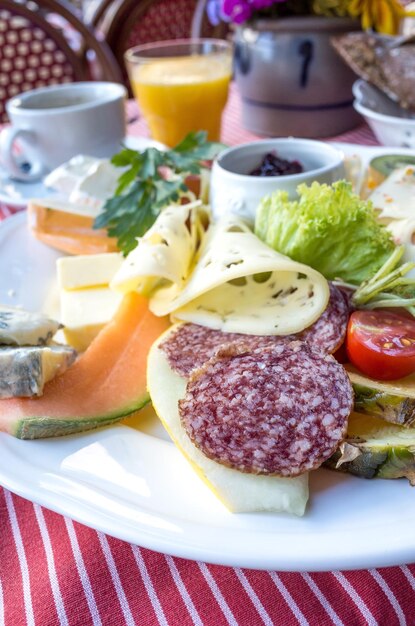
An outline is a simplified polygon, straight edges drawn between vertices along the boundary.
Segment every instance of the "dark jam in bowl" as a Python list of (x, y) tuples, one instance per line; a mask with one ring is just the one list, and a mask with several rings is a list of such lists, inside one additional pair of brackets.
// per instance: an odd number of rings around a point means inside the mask
[(300, 162), (295, 160), (291, 161), (282, 158), (277, 155), (275, 151), (273, 151), (266, 154), (259, 166), (250, 172), (250, 175), (255, 176), (284, 176), (302, 173), (304, 170)]

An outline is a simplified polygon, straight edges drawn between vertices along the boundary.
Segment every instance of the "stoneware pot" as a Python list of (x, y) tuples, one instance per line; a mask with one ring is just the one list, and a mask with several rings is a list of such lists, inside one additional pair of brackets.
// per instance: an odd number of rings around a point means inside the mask
[(293, 135), (311, 138), (337, 135), (354, 127), (359, 123), (359, 117), (353, 109), (352, 86), (357, 77), (337, 54), (330, 42), (330, 37), (345, 32), (359, 30), (359, 23), (348, 18), (333, 18), (308, 16), (259, 21), (235, 29), (235, 76), (242, 100), (242, 120), (245, 128), (260, 135), (281, 136)]

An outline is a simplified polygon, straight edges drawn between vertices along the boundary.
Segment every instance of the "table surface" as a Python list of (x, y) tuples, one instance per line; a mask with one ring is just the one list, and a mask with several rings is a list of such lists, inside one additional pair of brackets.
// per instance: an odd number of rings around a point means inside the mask
[[(313, 573), (266, 572), (218, 566), (171, 557), (132, 545), (105, 535), (21, 498), (0, 488), (0, 626), (123, 626), (142, 625), (180, 626), (297, 625), (376, 626), (415, 625), (415, 565), (410, 564), (387, 568), (347, 572)], [(233, 87), (224, 116), (222, 141), (231, 145), (257, 139), (255, 135), (242, 129), (240, 123), (240, 101)], [(357, 144), (378, 145), (368, 126), (362, 126), (333, 139)], [(134, 103), (128, 103), (129, 134), (148, 136), (147, 128)]]
[[(228, 102), (223, 115), (222, 133), (221, 140), (226, 144), (231, 145), (235, 145), (264, 138), (242, 128), (241, 123), (241, 101), (235, 84), (231, 84)], [(379, 145), (374, 135), (369, 127), (364, 122), (362, 125), (349, 131), (335, 137), (324, 139), (328, 141), (332, 140), (365, 145)], [(144, 119), (139, 113), (137, 106), (134, 101), (129, 101), (127, 109), (128, 134), (139, 136), (149, 136), (148, 128)]]

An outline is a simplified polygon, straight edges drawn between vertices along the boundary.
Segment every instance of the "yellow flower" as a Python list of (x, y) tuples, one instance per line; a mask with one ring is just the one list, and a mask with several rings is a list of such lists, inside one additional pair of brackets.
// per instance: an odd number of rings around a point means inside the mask
[(373, 28), (378, 32), (391, 35), (396, 34), (398, 31), (400, 20), (405, 16), (414, 16), (415, 12), (406, 12), (399, 0), (350, 0), (348, 8), (349, 15), (353, 17), (360, 17), (363, 29), (365, 30)]
[(313, 12), (318, 15), (335, 16), (343, 16), (347, 15), (348, 11), (348, 7), (350, 0), (313, 0), (312, 8)]

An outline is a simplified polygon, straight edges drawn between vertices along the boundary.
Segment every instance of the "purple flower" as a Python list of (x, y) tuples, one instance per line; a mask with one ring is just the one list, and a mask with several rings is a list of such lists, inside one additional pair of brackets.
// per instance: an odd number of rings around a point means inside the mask
[(288, 1), (286, 0), (208, 0), (208, 4), (207, 9), (210, 20), (212, 24), (217, 24), (220, 19), (233, 22), (239, 24), (244, 22), (251, 18), (254, 12), (260, 10), (267, 8), (275, 4), (279, 4)]
[(233, 22), (239, 24), (249, 19), (253, 12), (253, 8), (249, 0), (222, 0), (222, 11), (224, 15)]

